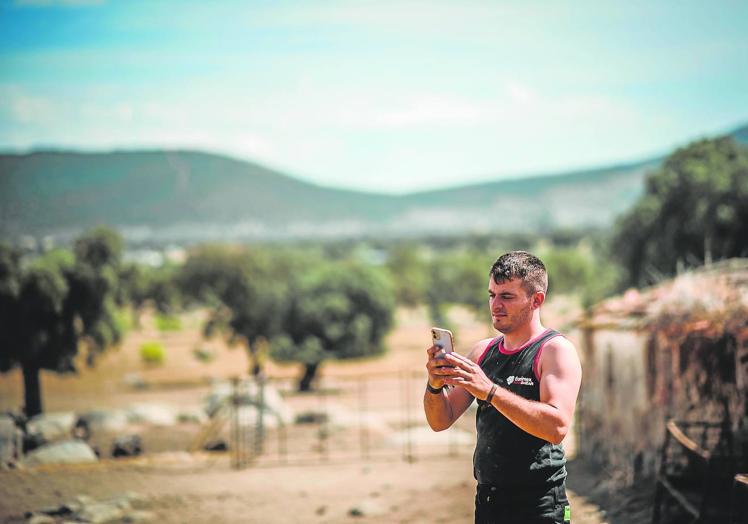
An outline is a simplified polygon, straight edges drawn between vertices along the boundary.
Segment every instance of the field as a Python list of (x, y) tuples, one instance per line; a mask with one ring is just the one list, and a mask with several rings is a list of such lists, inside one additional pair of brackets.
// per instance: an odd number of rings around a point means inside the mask
[[(63, 503), (83, 494), (99, 500), (132, 491), (142, 496), (141, 504), (156, 522), (232, 523), (341, 522), (472, 522), (474, 488), (471, 461), (474, 415), (469, 411), (456, 428), (437, 436), (428, 431), (420, 405), (425, 377), (424, 351), (429, 339), (427, 318), (422, 310), (400, 310), (396, 328), (388, 339), (389, 352), (381, 358), (352, 362), (324, 363), (318, 394), (296, 394), (294, 386), (301, 369), (267, 362), (266, 373), (295, 415), (325, 412), (333, 422), (326, 425), (291, 425), (283, 435), (270, 426), (264, 453), (243, 469), (232, 469), (229, 453), (186, 452), (203, 426), (193, 421), (166, 425), (141, 425), (127, 429), (142, 436), (145, 454), (136, 458), (112, 459), (107, 450), (112, 435), (94, 435), (92, 440), (102, 450), (102, 460), (94, 465), (48, 466), (18, 470), (0, 470), (0, 522), (24, 522), (23, 513)], [(196, 412), (210, 390), (210, 380), (225, 379), (245, 373), (248, 358), (242, 348), (229, 349), (220, 341), (203, 341), (200, 335), (201, 312), (182, 315), (180, 330), (160, 332), (152, 315), (144, 315), (141, 328), (130, 333), (119, 349), (103, 355), (95, 367), (70, 377), (44, 373), (42, 378), (44, 407), (47, 412), (122, 408), (134, 405), (168, 405), (181, 411)], [(569, 486), (575, 523), (588, 524), (631, 524), (645, 520), (649, 490), (615, 492), (615, 472), (600, 472), (580, 459), (571, 459)], [(464, 353), (472, 341), (490, 336), (490, 327), (465, 310), (454, 310), (450, 316), (457, 327), (457, 349)], [(17, 409), (22, 403), (21, 375), (16, 371), (0, 377), (0, 410)], [(147, 367), (140, 361), (139, 348), (146, 341), (160, 341), (166, 349), (166, 362), (160, 367)], [(548, 305), (545, 324), (562, 327), (576, 311), (569, 301), (560, 300)], [(195, 358), (193, 351), (207, 347), (216, 357), (208, 362)], [(577, 455), (572, 434), (565, 443), (570, 458)], [(133, 387), (134, 378), (147, 387)]]

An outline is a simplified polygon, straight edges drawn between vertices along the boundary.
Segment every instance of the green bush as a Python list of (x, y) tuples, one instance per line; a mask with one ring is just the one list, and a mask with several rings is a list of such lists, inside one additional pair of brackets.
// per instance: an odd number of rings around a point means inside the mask
[(159, 342), (146, 342), (140, 346), (140, 357), (143, 362), (148, 365), (160, 365), (164, 363), (166, 354), (163, 345)]
[(155, 319), (156, 325), (158, 330), (163, 332), (168, 331), (178, 331), (182, 328), (180, 317), (173, 315), (158, 314)]

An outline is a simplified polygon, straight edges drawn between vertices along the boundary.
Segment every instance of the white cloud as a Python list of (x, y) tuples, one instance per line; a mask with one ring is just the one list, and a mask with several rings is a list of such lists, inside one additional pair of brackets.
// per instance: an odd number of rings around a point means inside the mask
[(13, 85), (0, 85), (0, 110), (8, 113), (10, 118), (22, 124), (41, 124), (47, 122), (51, 116), (57, 112), (57, 106), (48, 98), (31, 94), (19, 86)]

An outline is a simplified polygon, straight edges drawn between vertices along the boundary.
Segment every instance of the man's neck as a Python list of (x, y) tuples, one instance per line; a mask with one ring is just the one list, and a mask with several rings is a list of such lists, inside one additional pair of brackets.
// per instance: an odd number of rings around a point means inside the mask
[(545, 331), (545, 328), (540, 321), (539, 315), (533, 315), (531, 322), (509, 333), (505, 333), (503, 344), (506, 349), (511, 350), (520, 348), (528, 342), (540, 335)]

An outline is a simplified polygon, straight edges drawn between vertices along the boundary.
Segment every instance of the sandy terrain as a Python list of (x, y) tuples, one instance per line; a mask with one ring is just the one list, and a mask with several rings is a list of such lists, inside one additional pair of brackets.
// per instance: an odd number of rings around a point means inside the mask
[[(143, 457), (121, 460), (108, 458), (108, 435), (94, 435), (104, 460), (97, 464), (0, 471), (0, 522), (22, 522), (24, 512), (67, 501), (80, 494), (102, 499), (131, 490), (147, 497), (146, 507), (157, 515), (159, 522), (231, 523), (236, 522), (278, 523), (295, 522), (472, 522), (474, 488), (471, 461), (474, 415), (469, 412), (451, 433), (435, 441), (427, 429), (420, 405), (425, 377), (423, 354), (429, 339), (427, 319), (422, 311), (400, 311), (397, 327), (387, 340), (390, 350), (383, 358), (354, 362), (324, 364), (319, 388), (326, 394), (304, 395), (293, 392), (299, 367), (267, 363), (267, 374), (296, 413), (323, 412), (334, 414), (337, 422), (326, 425), (291, 425), (284, 434), (269, 428), (265, 452), (246, 469), (232, 470), (228, 453), (185, 453), (202, 427), (197, 423), (183, 423), (167, 427), (137, 427), (147, 453)], [(243, 349), (228, 349), (221, 341), (203, 341), (200, 336), (201, 314), (185, 314), (181, 332), (158, 333), (150, 316), (144, 317), (142, 329), (129, 334), (120, 349), (103, 355), (94, 369), (83, 369), (79, 375), (63, 377), (45, 373), (42, 378), (45, 411), (55, 411), (120, 408), (138, 403), (165, 403), (180, 409), (198, 409), (209, 390), (208, 380), (237, 376), (248, 367)], [(646, 520), (649, 490), (616, 492), (609, 478), (578, 459), (570, 464), (570, 494), (575, 522), (583, 524), (630, 524)], [(473, 340), (490, 336), (489, 326), (476, 320), (470, 312), (453, 311), (458, 350), (465, 353)], [(15, 409), (22, 404), (21, 377), (17, 371), (0, 377), (0, 410)], [(145, 368), (138, 358), (138, 346), (148, 340), (160, 340), (167, 349), (167, 364), (158, 368)], [(571, 314), (569, 302), (560, 302), (546, 314), (546, 324), (559, 325)], [(191, 353), (197, 347), (213, 348), (217, 358), (209, 363), (199, 362)], [(150, 387), (135, 390), (124, 379), (136, 372)], [(572, 437), (565, 445), (573, 457), (575, 451)]]

